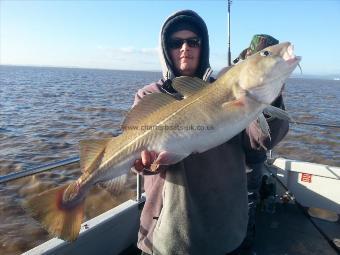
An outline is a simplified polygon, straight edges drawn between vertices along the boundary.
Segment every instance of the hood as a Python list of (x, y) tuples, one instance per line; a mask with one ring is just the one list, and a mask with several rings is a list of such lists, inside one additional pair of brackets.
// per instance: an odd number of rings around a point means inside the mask
[(200, 63), (198, 68), (197, 77), (206, 80), (209, 78), (212, 72), (209, 61), (209, 39), (207, 27), (204, 21), (196, 12), (189, 10), (182, 10), (176, 12), (167, 18), (162, 27), (160, 33), (160, 59), (162, 67), (163, 78), (166, 80), (175, 78), (176, 77), (173, 64), (169, 55), (167, 51), (167, 41), (168, 37), (173, 30), (173, 26), (175, 26), (181, 22), (187, 22), (191, 24), (196, 27), (199, 31), (199, 35), (202, 40)]

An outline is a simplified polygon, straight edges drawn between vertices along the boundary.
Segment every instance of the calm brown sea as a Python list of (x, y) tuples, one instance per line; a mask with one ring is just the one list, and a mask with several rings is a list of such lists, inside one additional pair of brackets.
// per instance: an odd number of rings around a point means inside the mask
[[(144, 85), (159, 79), (161, 74), (157, 72), (148, 72), (55, 68), (0, 66), (0, 175), (31, 168), (49, 162), (77, 156), (79, 141), (86, 138), (105, 138), (120, 133), (119, 127), (124, 115), (131, 106), (135, 91)], [(47, 234), (20, 206), (27, 198), (44, 190), (73, 181), (79, 174), (79, 165), (76, 164), (49, 172), (0, 185), (0, 254), (19, 254), (49, 239)], [(305, 79), (299, 78), (287, 80), (284, 94), (287, 110), (294, 119), (301, 122), (327, 124), (339, 126), (340, 106), (340, 81), (321, 79)], [(275, 155), (318, 163), (340, 166), (340, 129), (335, 127), (316, 126), (292, 124), (288, 135), (275, 149)], [(125, 193), (115, 197), (99, 189), (94, 189), (86, 201), (86, 220), (91, 218), (135, 196), (135, 177), (131, 174)]]

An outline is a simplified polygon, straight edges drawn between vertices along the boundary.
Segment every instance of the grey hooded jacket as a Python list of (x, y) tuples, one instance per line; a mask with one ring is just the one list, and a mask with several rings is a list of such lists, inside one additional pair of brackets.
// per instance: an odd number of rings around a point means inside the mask
[[(140, 249), (149, 254), (174, 255), (187, 255), (191, 254), (198, 255), (221, 255), (236, 249), (242, 242), (246, 233), (248, 217), (248, 210), (245, 165), (247, 154), (255, 150), (251, 148), (247, 132), (243, 131), (227, 142), (203, 153), (193, 154), (177, 164), (170, 166), (154, 175), (144, 175), (144, 185), (146, 196), (146, 201), (142, 213), (137, 245)], [(161, 31), (161, 45), (162, 49), (161, 59), (163, 66), (163, 79), (147, 86), (136, 92), (134, 106), (147, 93), (169, 92), (163, 81), (175, 77), (172, 63), (166, 53), (166, 26), (179, 16), (187, 15), (193, 18), (203, 28), (204, 36), (202, 49), (205, 60), (201, 62), (199, 77), (208, 80), (210, 75), (208, 34), (204, 21), (194, 12), (186, 10), (171, 15), (165, 22)], [(271, 141), (265, 141), (267, 148), (271, 148), (281, 140), (288, 131), (288, 122), (275, 119), (269, 123), (271, 130)]]

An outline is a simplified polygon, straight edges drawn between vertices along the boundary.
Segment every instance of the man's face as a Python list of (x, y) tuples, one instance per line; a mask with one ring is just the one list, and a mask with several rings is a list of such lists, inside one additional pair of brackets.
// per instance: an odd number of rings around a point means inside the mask
[(191, 31), (187, 30), (183, 30), (176, 32), (171, 36), (169, 44), (169, 51), (171, 59), (176, 69), (180, 75), (187, 76), (195, 76), (195, 74), (199, 65), (200, 58), (201, 44), (200, 38), (196, 34)]

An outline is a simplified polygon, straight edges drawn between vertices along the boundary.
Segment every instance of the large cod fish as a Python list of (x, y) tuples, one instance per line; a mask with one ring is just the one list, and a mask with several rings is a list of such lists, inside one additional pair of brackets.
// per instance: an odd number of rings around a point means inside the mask
[(154, 164), (163, 165), (175, 164), (195, 152), (202, 153), (225, 142), (246, 128), (278, 96), (285, 81), (299, 63), (301, 58), (294, 55), (292, 44), (288, 42), (269, 47), (253, 55), (232, 68), (213, 83), (207, 84), (198, 78), (180, 77), (173, 80), (173, 86), (183, 97), (179, 100), (170, 95), (163, 93), (155, 93), (145, 96), (140, 103), (129, 112), (123, 123), (123, 132), (120, 136), (104, 140), (86, 140), (80, 142), (80, 153), (82, 174), (77, 180), (70, 184), (43, 192), (29, 200), (26, 205), (34, 217), (44, 225), (50, 234), (66, 240), (74, 241), (79, 234), (83, 213), (83, 208), (85, 197), (93, 185), (106, 182), (127, 173), (144, 150), (156, 151), (159, 155)]

